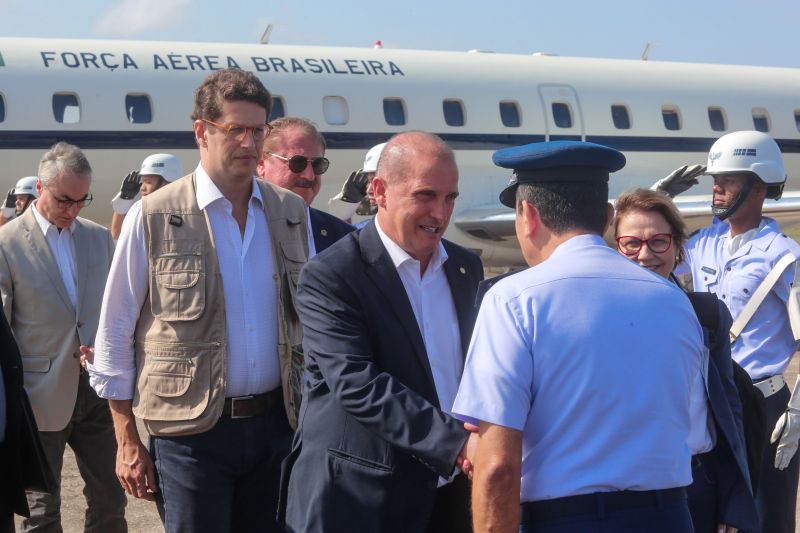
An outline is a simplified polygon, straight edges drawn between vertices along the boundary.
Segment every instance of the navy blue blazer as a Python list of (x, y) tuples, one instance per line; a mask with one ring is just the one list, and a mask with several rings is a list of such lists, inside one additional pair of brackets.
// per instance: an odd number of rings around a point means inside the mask
[[(727, 307), (711, 293), (691, 293), (689, 296), (704, 328), (709, 329), (708, 320), (704, 320), (701, 306), (713, 310), (715, 305), (718, 316), (716, 331), (708, 331), (713, 337), (714, 342), (710, 343), (710, 353), (707, 384), (709, 403), (717, 431), (717, 443), (712, 453), (717, 465), (717, 489), (718, 515), (721, 522), (751, 532), (756, 532), (760, 529), (757, 511), (752, 492), (745, 445), (742, 417), (742, 405), (733, 377), (733, 366), (728, 333), (733, 322)], [(715, 301), (698, 302), (702, 298), (709, 298)]]
[[(380, 239), (373, 221), (365, 227), (348, 235), (312, 259), (302, 270), (297, 293), (297, 307), (303, 327), (307, 379), (292, 451), (284, 463), (281, 498), (288, 532), (398, 532), (425, 531), (431, 514), (439, 476), (448, 477), (454, 470), (456, 459), (468, 436), (461, 422), (441, 411), (424, 342), (400, 277)], [(443, 266), (451, 291), (458, 321), (462, 351), (465, 357), (476, 315), (473, 303), (478, 283), (484, 275), (478, 256), (456, 245), (442, 241), (449, 257)], [(465, 496), (464, 513), (469, 504)]]
[(311, 227), (316, 253), (319, 253), (355, 229), (353, 226), (326, 212), (313, 208), (309, 208)]

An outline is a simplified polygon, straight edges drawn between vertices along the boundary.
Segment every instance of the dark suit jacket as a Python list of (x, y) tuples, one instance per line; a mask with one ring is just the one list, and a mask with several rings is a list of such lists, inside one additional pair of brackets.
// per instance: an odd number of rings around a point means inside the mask
[(42, 450), (35, 418), (25, 390), (21, 355), (4, 314), (0, 312), (0, 366), (2, 370), (6, 404), (6, 426), (4, 442), (0, 443), (0, 528), (3, 527), (4, 514), (10, 512), (29, 517), (29, 510), (25, 494), (25, 489), (48, 490), (55, 488), (54, 479)]
[(313, 208), (309, 208), (311, 227), (316, 253), (320, 253), (344, 236), (355, 229), (353, 226), (326, 212)]
[[(710, 407), (717, 431), (717, 442), (712, 454), (717, 467), (717, 491), (719, 521), (746, 531), (758, 531), (760, 526), (751, 487), (742, 419), (742, 406), (734, 379), (728, 332), (732, 323), (731, 315), (725, 305), (711, 293), (691, 293), (690, 298), (701, 322), (712, 338), (708, 371), (707, 388)], [(714, 313), (718, 316), (718, 324), (714, 324), (704, 316)]]
[[(439, 476), (450, 476), (467, 436), (461, 422), (441, 411), (424, 343), (400, 277), (378, 235), (374, 222), (347, 236), (310, 261), (302, 270), (297, 293), (299, 314), (304, 327), (304, 348), (308, 377), (292, 452), (284, 464), (283, 501), (288, 490), (287, 530), (297, 532), (425, 532), (433, 505)], [(465, 356), (475, 319), (474, 299), (476, 288), (483, 275), (481, 262), (473, 253), (443, 240), (448, 256), (444, 268), (451, 290), (459, 324), (462, 349)]]

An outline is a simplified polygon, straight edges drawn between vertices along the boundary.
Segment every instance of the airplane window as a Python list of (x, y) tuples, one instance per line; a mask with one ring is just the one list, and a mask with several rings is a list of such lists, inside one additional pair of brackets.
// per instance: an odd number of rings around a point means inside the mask
[(554, 102), (551, 107), (554, 121), (556, 126), (560, 128), (571, 128), (573, 124), (571, 111), (569, 105), (565, 103)]
[(150, 100), (148, 96), (143, 94), (127, 94), (125, 100), (125, 107), (127, 118), (130, 123), (150, 123), (152, 120), (152, 114)]
[(519, 108), (517, 102), (507, 101), (501, 101), (499, 104), (499, 109), (502, 122), (505, 127), (520, 127), (521, 124)]
[(718, 107), (709, 107), (708, 110), (709, 123), (713, 131), (724, 131), (727, 129), (725, 117), (722, 108)]
[(631, 125), (630, 118), (627, 107), (623, 105), (611, 105), (611, 112), (612, 118), (615, 128), (620, 129), (630, 129)]
[(770, 125), (769, 116), (767, 110), (763, 108), (754, 108), (752, 112), (753, 119), (754, 129), (761, 132), (770, 132)]
[(286, 116), (285, 111), (285, 107), (284, 102), (282, 97), (276, 96), (272, 96), (272, 108), (268, 120), (269, 121)]
[(457, 100), (443, 100), (443, 112), (446, 124), (450, 126), (464, 126), (465, 122), (463, 106), (461, 101)]
[[(800, 110), (796, 110), (794, 113), (796, 127), (800, 132)], [(2, 100), (0, 97), (0, 101)]]
[(349, 119), (349, 110), (347, 102), (344, 97), (336, 96), (326, 96), (323, 100), (323, 111), (327, 123), (331, 125), (344, 125), (348, 123)]
[(388, 125), (401, 126), (406, 124), (405, 108), (404, 107), (403, 100), (398, 98), (384, 98), (383, 103), (383, 109), (385, 121)]
[(0, 122), (3, 122), (5, 119), (5, 105), (4, 98), (2, 94), (0, 94)]
[(681, 130), (681, 125), (680, 116), (677, 107), (671, 106), (662, 106), (662, 116), (664, 125), (667, 130)]
[(78, 123), (80, 120), (80, 108), (78, 99), (76, 94), (72, 93), (55, 93), (52, 99), (52, 107), (55, 120), (60, 123)]

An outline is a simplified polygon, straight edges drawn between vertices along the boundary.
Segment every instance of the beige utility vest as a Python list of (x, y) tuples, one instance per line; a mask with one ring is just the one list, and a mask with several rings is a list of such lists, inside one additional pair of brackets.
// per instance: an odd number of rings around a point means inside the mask
[[(135, 332), (136, 388), (133, 401), (133, 411), (152, 435), (167, 436), (197, 434), (211, 429), (220, 417), (226, 395), (227, 369), (227, 330), (223, 285), (214, 240), (207, 214), (198, 207), (194, 173), (142, 199), (142, 219), (149, 266), (149, 291), (140, 313)], [(262, 196), (272, 245), (273, 269), (278, 297), (278, 349), (284, 400), (290, 425), (295, 428), (300, 401), (303, 366), (302, 329), (293, 303), (300, 270), (307, 259), (308, 248), (305, 205), (299, 196), (257, 179)]]

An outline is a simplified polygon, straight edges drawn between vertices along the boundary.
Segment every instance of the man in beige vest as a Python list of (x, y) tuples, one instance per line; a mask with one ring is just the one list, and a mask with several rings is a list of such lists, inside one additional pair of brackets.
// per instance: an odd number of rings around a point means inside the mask
[[(155, 499), (166, 531), (279, 531), (275, 518), (281, 461), (288, 452), (299, 405), (299, 385), (302, 374), (301, 329), (294, 307), (294, 289), (308, 250), (304, 203), (298, 196), (253, 177), (268, 130), (271, 96), (254, 74), (230, 68), (210, 74), (196, 91), (193, 115), (195, 139), (200, 149), (200, 163), (193, 173), (145, 197), (131, 208), (123, 225), (105, 293), (91, 380), (100, 397), (109, 398), (119, 446), (117, 475), (126, 491), (139, 498)], [(133, 417), (141, 418), (151, 437), (149, 451), (141, 442)]]
[[(113, 253), (113, 242), (108, 230), (77, 215), (91, 200), (91, 167), (79, 147), (60, 142), (45, 153), (39, 165), (37, 188), (40, 197), (24, 214), (0, 228), (0, 290), (4, 311), (19, 345), (23, 363), (25, 386), (32, 404), (47, 459), (55, 475), (59, 480), (66, 443), (73, 449), (84, 481), (87, 504), (85, 531), (104, 532), (126, 531), (124, 512), (126, 498), (113, 474), (116, 447), (108, 403), (98, 398), (80, 364), (80, 346), (93, 346), (105, 283)], [(60, 531), (60, 491), (27, 494), (32, 517), (23, 522), (23, 531)]]

